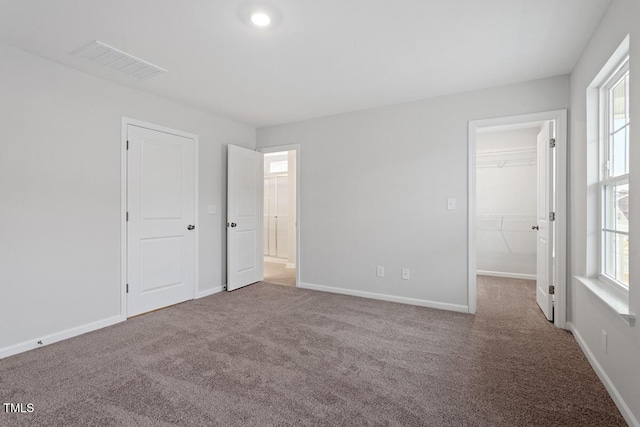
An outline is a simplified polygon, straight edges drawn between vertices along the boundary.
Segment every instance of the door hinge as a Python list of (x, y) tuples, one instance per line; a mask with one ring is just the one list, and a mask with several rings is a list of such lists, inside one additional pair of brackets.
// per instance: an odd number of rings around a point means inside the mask
[(127, 282), (126, 287), (126, 293), (129, 293), (129, 285)]
[(554, 285), (550, 285), (549, 288), (549, 293), (550, 295), (554, 295), (555, 293), (555, 287)]
[(126, 212), (126, 221), (129, 221), (129, 212)]
[(549, 215), (549, 221), (555, 221), (556, 217), (556, 216), (555, 212), (550, 212)]
[(553, 138), (549, 140), (549, 144), (551, 148), (555, 148), (556, 146), (556, 140), (557, 139)]
[(129, 142), (127, 139), (126, 144), (126, 150), (129, 150)]

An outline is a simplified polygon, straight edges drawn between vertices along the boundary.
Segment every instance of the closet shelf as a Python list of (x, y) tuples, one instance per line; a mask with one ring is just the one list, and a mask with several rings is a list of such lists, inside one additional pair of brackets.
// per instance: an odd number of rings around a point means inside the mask
[(537, 147), (519, 147), (517, 148), (486, 151), (478, 151), (476, 155), (476, 166), (479, 168), (498, 168), (518, 166), (529, 166), (537, 164)]

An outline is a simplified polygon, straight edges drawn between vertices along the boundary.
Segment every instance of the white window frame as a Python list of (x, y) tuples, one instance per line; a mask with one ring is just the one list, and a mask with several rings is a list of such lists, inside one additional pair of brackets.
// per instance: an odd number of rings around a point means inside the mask
[[(619, 285), (601, 275), (601, 270), (602, 249), (601, 244), (603, 211), (601, 212), (602, 203), (601, 184), (603, 180), (603, 134), (603, 100), (601, 94), (601, 90), (620, 69), (630, 55), (630, 35), (627, 34), (586, 89), (586, 133), (585, 137), (586, 161), (586, 209), (584, 213), (586, 222), (584, 270), (580, 269), (582, 273), (574, 276), (575, 284), (587, 289), (607, 307), (622, 318), (631, 327), (635, 325), (636, 316), (631, 308), (629, 300), (630, 289)], [(579, 135), (574, 136), (580, 140)]]
[[(610, 177), (610, 170), (613, 166), (610, 161), (611, 151), (611, 98), (611, 90), (624, 78), (629, 74), (629, 56), (627, 55), (614, 69), (612, 73), (606, 78), (599, 91), (600, 117), (600, 136), (599, 140), (600, 164), (599, 195), (600, 216), (599, 223), (600, 227), (599, 240), (599, 279), (612, 284), (625, 291), (629, 291), (629, 286), (606, 274), (607, 255), (605, 233), (612, 233), (629, 236), (628, 232), (607, 228), (606, 219), (606, 188), (611, 185), (618, 184), (629, 184), (629, 169), (625, 175)], [(629, 111), (629, 97), (627, 93), (626, 105), (627, 111)], [(630, 129), (630, 121), (625, 125), (628, 133)], [(627, 84), (627, 92), (629, 88)]]

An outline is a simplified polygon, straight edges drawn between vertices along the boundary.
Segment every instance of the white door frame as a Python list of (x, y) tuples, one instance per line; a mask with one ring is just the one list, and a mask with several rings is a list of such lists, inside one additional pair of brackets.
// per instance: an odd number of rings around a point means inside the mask
[(257, 150), (263, 153), (267, 153), (296, 150), (296, 214), (295, 218), (296, 230), (296, 287), (298, 287), (300, 283), (301, 271), (301, 254), (300, 237), (301, 233), (300, 210), (300, 194), (301, 190), (300, 183), (300, 144), (294, 144), (290, 145), (263, 147)]
[(478, 129), (489, 127), (550, 120), (556, 120), (556, 177), (555, 200), (556, 217), (555, 224), (556, 230), (555, 239), (556, 255), (554, 261), (555, 304), (554, 313), (554, 323), (557, 327), (566, 329), (567, 296), (566, 263), (566, 231), (567, 227), (566, 202), (566, 196), (567, 136), (567, 109), (470, 121), (468, 127), (468, 245), (468, 305), (470, 314), (477, 312), (476, 249), (476, 137)]
[(128, 259), (127, 246), (127, 200), (128, 178), (127, 172), (128, 168), (127, 159), (127, 129), (129, 125), (135, 126), (191, 139), (194, 140), (195, 156), (194, 162), (195, 180), (195, 222), (196, 226), (194, 238), (194, 255), (195, 259), (194, 286), (194, 293), (193, 297), (195, 300), (199, 286), (199, 228), (200, 228), (198, 211), (199, 191), (199, 175), (198, 171), (199, 157), (199, 136), (191, 133), (181, 131), (124, 116), (122, 118), (121, 141), (121, 228), (121, 291), (120, 317), (122, 321), (127, 319), (127, 292), (126, 288), (127, 284)]

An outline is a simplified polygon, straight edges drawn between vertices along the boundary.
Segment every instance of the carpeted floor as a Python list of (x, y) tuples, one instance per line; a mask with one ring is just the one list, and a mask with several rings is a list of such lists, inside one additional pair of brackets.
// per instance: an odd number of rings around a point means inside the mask
[(0, 425), (47, 426), (159, 426), (380, 425), (409, 426), (613, 426), (626, 424), (570, 334), (548, 323), (535, 305), (533, 282), (479, 277), (479, 312), (476, 316), (261, 283), (229, 293), (223, 293), (131, 319), (123, 323), (30, 352), (0, 360), (0, 401), (35, 404), (34, 414), (0, 414)]
[(270, 283), (280, 284), (290, 286), (296, 286), (296, 270), (292, 268), (286, 268), (286, 264), (282, 263), (269, 262), (265, 261), (264, 264), (264, 281)]

